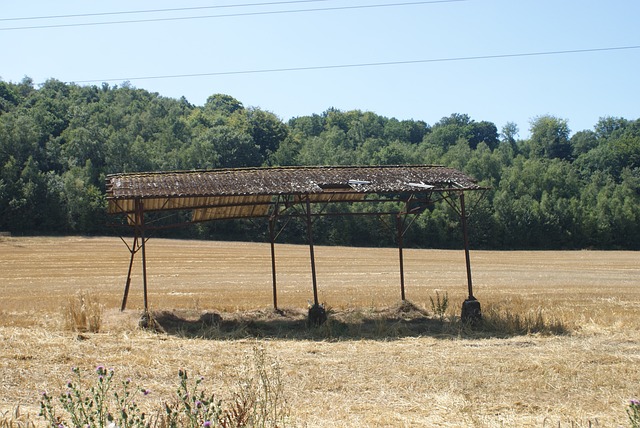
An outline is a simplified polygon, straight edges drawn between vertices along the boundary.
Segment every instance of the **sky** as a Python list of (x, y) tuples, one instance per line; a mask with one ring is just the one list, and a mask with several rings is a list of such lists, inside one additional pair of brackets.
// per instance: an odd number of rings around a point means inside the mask
[(640, 119), (640, 0), (449, 0), (431, 1), (387, 0), (128, 0), (96, 1), (4, 0), (0, 13), (0, 79), (16, 83), (29, 76), (37, 86), (50, 78), (81, 85), (130, 85), (173, 98), (185, 97), (190, 103), (203, 106), (209, 96), (220, 93), (232, 96), (246, 107), (255, 107), (272, 112), (285, 121), (293, 117), (318, 114), (330, 109), (371, 111), (389, 118), (422, 120), (431, 125), (453, 113), (468, 114), (474, 121), (492, 121), (500, 130), (508, 121), (517, 124), (522, 139), (527, 137), (532, 118), (549, 114), (567, 120), (572, 133), (592, 128), (602, 116)]

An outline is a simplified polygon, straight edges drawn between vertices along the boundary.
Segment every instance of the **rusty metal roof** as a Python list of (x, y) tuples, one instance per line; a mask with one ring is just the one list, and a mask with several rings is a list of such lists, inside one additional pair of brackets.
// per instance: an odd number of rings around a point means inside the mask
[(274, 197), (281, 195), (293, 197), (307, 195), (315, 202), (331, 200), (352, 201), (363, 200), (366, 194), (424, 193), (436, 192), (478, 190), (482, 189), (473, 178), (455, 169), (442, 166), (419, 165), (415, 166), (323, 166), (221, 169), (214, 170), (115, 174), (106, 177), (106, 189), (109, 214), (134, 213), (136, 200), (144, 200), (145, 211), (193, 209), (193, 222), (224, 218), (257, 217), (266, 215)]

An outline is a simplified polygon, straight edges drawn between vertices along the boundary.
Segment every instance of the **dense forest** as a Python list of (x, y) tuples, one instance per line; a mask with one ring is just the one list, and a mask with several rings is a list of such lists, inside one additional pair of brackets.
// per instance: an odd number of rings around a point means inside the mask
[[(509, 122), (500, 130), (490, 121), (475, 121), (467, 115), (455, 113), (431, 125), (419, 120), (401, 120), (380, 116), (372, 112), (328, 110), (320, 114), (291, 118), (287, 123), (268, 111), (246, 106), (229, 95), (212, 94), (203, 106), (194, 106), (185, 99), (173, 99), (125, 84), (118, 86), (82, 86), (51, 80), (37, 86), (27, 77), (18, 83), (0, 81), (0, 230), (17, 234), (114, 234), (105, 211), (104, 180), (107, 174), (120, 172), (185, 170), (243, 166), (433, 164), (451, 166), (471, 175), (492, 189), (478, 202), (470, 218), (472, 248), (503, 249), (640, 249), (640, 119), (602, 117), (591, 130), (581, 130), (572, 134), (566, 119), (545, 115), (532, 119), (528, 138), (520, 140), (517, 125)], [(351, 245), (393, 245), (393, 233), (385, 233), (384, 221), (373, 217), (333, 217), (314, 225), (317, 243)], [(453, 248), (462, 246), (458, 220), (446, 204), (436, 205), (415, 220), (405, 244), (420, 247)], [(173, 236), (214, 239), (263, 239), (267, 226), (253, 222), (236, 221), (204, 224), (171, 232)], [(303, 242), (302, 225), (291, 225), (282, 241)]]

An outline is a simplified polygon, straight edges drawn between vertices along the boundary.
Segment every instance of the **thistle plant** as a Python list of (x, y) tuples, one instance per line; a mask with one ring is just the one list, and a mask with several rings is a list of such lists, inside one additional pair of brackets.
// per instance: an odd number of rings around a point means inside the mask
[[(115, 389), (113, 384), (114, 370), (99, 365), (96, 369), (96, 382), (87, 389), (79, 368), (72, 368), (73, 378), (66, 383), (67, 390), (58, 397), (58, 401), (64, 411), (64, 415), (57, 414), (53, 398), (47, 392), (43, 392), (40, 403), (40, 414), (51, 428), (80, 427), (89, 427), (104, 428), (116, 426), (120, 428), (126, 428), (145, 427), (145, 414), (141, 412), (137, 404), (133, 399), (130, 379), (122, 381), (119, 389)], [(140, 388), (141, 395), (147, 395), (149, 391)]]
[[(278, 363), (268, 364), (263, 349), (255, 349), (253, 365), (238, 380), (238, 386), (231, 392), (232, 400), (223, 404), (215, 394), (204, 389), (202, 385), (204, 378), (200, 376), (191, 379), (184, 368), (178, 371), (179, 383), (172, 401), (165, 401), (161, 409), (152, 409), (148, 419), (133, 398), (149, 395), (148, 389), (133, 389), (131, 379), (126, 379), (117, 385), (114, 379), (114, 370), (99, 366), (95, 369), (96, 379), (94, 384), (87, 383), (78, 368), (72, 368), (73, 378), (66, 383), (66, 391), (58, 396), (57, 401), (46, 392), (42, 393), (39, 415), (44, 418), (48, 428), (197, 428), (284, 427), (288, 422), (289, 408), (284, 395), (284, 388)], [(149, 408), (150, 403), (146, 403), (145, 409)]]
[(640, 400), (632, 399), (629, 404), (626, 410), (632, 428), (640, 428)]
[(204, 378), (199, 377), (191, 383), (186, 370), (179, 370), (178, 374), (180, 381), (177, 391), (177, 399), (172, 405), (165, 404), (166, 417), (165, 426), (169, 428), (177, 428), (187, 427), (191, 428), (202, 427), (213, 427), (224, 426), (223, 421), (224, 420), (221, 400), (216, 400), (214, 394), (208, 394), (199, 388)]

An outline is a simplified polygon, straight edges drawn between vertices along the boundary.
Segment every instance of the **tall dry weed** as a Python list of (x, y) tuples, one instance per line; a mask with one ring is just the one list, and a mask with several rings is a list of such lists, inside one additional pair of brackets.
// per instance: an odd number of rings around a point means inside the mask
[(102, 319), (104, 310), (104, 306), (98, 302), (97, 298), (92, 293), (85, 291), (80, 291), (70, 298), (63, 310), (65, 329), (76, 332), (90, 332), (95, 333), (99, 332), (102, 326)]
[(537, 334), (550, 335), (567, 334), (573, 329), (563, 320), (548, 313), (541, 307), (533, 308), (524, 306), (499, 304), (489, 304), (484, 308), (482, 313), (484, 329), (497, 333), (506, 334)]
[[(255, 346), (250, 355), (245, 356), (246, 360), (239, 373), (237, 379), (235, 406), (232, 410), (231, 415), (246, 413), (247, 426), (264, 427), (283, 427), (289, 424), (290, 408), (286, 397), (281, 368), (279, 361), (267, 358), (264, 348)], [(231, 423), (231, 426), (243, 426)]]
[(36, 426), (32, 420), (29, 414), (23, 414), (20, 410), (20, 406), (16, 406), (16, 408), (12, 411), (0, 412), (0, 428), (35, 428)]

